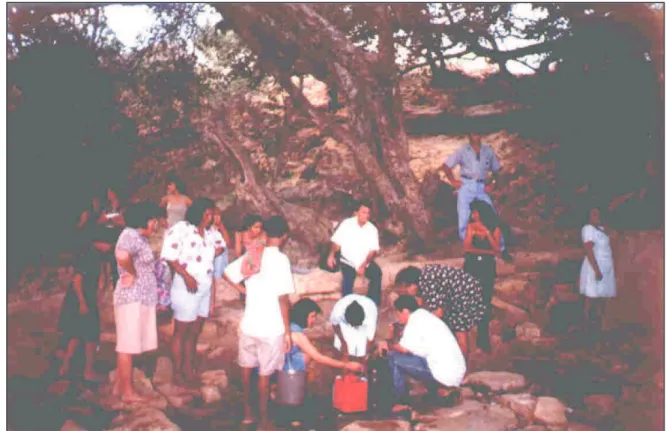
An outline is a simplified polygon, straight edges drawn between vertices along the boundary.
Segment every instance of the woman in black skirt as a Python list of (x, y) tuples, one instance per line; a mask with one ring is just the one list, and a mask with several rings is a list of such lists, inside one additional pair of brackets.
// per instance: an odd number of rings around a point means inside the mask
[(486, 353), (491, 353), (491, 348), (489, 332), (489, 324), (491, 316), (491, 303), (496, 275), (496, 256), (500, 255), (501, 241), (501, 232), (498, 226), (498, 219), (492, 207), (484, 201), (475, 200), (470, 206), (471, 213), (464, 243), (465, 260), (464, 267), (465, 271), (477, 278), (483, 287), (483, 298), (485, 306), (485, 312), (478, 329), (478, 344)]
[[(427, 265), (422, 269), (412, 266), (404, 268), (397, 274), (395, 283), (399, 291), (405, 294), (415, 296), (420, 306), (428, 310), (443, 320), (455, 335), (463, 354), (467, 358), (469, 352), (475, 348), (475, 340), (476, 326), (481, 320), (485, 313), (485, 305), (483, 299), (483, 289), (477, 279), (461, 269), (440, 265)], [(403, 329), (397, 325), (393, 327), (394, 336)]]

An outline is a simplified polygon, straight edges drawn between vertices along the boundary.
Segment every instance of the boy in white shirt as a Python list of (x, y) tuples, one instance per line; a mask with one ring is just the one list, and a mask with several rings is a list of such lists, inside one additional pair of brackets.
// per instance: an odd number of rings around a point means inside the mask
[(392, 411), (396, 412), (408, 408), (406, 399), (405, 380), (405, 374), (423, 382), (433, 390), (438, 388), (441, 395), (449, 395), (451, 391), (446, 388), (459, 386), (463, 380), (466, 370), (465, 360), (454, 335), (443, 321), (425, 309), (420, 309), (415, 298), (407, 295), (401, 295), (394, 303), (397, 313), (398, 321), (405, 326), (400, 343), (380, 344), (380, 350), (389, 350), (388, 358), (393, 380), (393, 390), (396, 403)]
[(369, 353), (369, 347), (375, 337), (378, 311), (374, 302), (367, 297), (355, 294), (351, 294), (340, 299), (334, 306), (330, 316), (329, 321), (333, 326), (335, 335), (334, 342), (334, 347), (340, 351), (345, 358), (348, 355), (357, 358), (366, 358)]
[(378, 230), (369, 220), (371, 212), (371, 203), (362, 200), (358, 205), (355, 215), (341, 222), (331, 239), (332, 245), (328, 260), (328, 265), (332, 270), (335, 265), (335, 255), (336, 251), (341, 251), (341, 270), (343, 275), (342, 288), (342, 296), (352, 294), (356, 276), (364, 276), (370, 280), (368, 295), (375, 303), (379, 307), (381, 300), (381, 288), (382, 272), (380, 268), (374, 261), (379, 251), (379, 241)]
[(288, 225), (282, 217), (273, 216), (263, 224), (267, 235), (267, 244), (262, 255), (260, 271), (245, 280), (245, 287), (239, 284), (243, 279), (242, 270), (242, 256), (230, 264), (224, 272), (224, 278), (228, 281), (240, 292), (246, 295), (245, 310), (240, 326), (238, 363), (242, 367), (245, 405), (245, 418), (243, 423), (247, 425), (254, 422), (250, 399), (251, 391), (249, 385), (253, 368), (259, 368), (259, 409), (262, 427), (269, 427), (269, 421), (267, 411), (270, 378), (273, 373), (283, 368), (285, 354), (291, 350), (291, 335), (289, 323), (289, 294), (294, 293), (294, 286), (290, 263), (287, 256), (278, 249), (287, 239)]

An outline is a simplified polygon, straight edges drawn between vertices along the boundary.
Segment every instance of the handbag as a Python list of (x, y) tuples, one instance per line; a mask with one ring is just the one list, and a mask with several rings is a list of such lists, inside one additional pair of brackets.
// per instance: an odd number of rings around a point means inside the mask
[(305, 393), (306, 380), (306, 370), (295, 370), (292, 365), (291, 360), (291, 355), (287, 353), (286, 358), (287, 366), (285, 370), (281, 370), (278, 374), (277, 403), (286, 406), (298, 406), (303, 404)]
[(354, 374), (347, 374), (343, 376), (337, 376), (334, 383), (333, 394), (333, 407), (341, 413), (357, 413), (367, 411), (368, 407), (368, 383), (367, 379), (358, 376)]
[(171, 271), (167, 263), (164, 259), (158, 259), (155, 264), (155, 273), (157, 284), (157, 294), (158, 298), (157, 309), (159, 311), (167, 311), (171, 304), (170, 293), (172, 281)]

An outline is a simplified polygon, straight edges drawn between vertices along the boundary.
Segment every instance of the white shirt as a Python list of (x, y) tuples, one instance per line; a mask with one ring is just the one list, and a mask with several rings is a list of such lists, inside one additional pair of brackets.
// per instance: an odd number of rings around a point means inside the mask
[(410, 351), (415, 355), (425, 358), (433, 377), (440, 383), (447, 386), (459, 386), (463, 379), (466, 371), (465, 359), (454, 335), (443, 321), (425, 309), (418, 309), (411, 314), (403, 332), (403, 336), (399, 344)]
[(200, 285), (209, 285), (212, 283), (213, 269), (213, 262), (215, 255), (215, 249), (221, 246), (218, 241), (221, 239), (221, 235), (214, 235), (208, 230), (204, 230), (204, 237), (199, 235), (198, 228), (186, 221), (180, 221), (168, 229), (164, 238), (161, 253), (161, 258), (170, 261), (178, 262)]
[(214, 242), (216, 248), (227, 248), (227, 245), (221, 233), (216, 229), (212, 227), (208, 229), (207, 230), (207, 235), (210, 235)]
[(331, 238), (332, 242), (341, 247), (341, 260), (345, 263), (353, 267), (358, 270), (371, 251), (379, 251), (379, 238), (377, 228), (369, 221), (360, 227), (356, 215), (341, 222)]
[[(357, 357), (364, 357), (366, 354), (367, 342), (374, 339), (376, 331), (378, 313), (377, 308), (373, 300), (365, 296), (355, 294), (351, 294), (342, 298), (335, 304), (328, 321), (333, 325), (339, 325), (341, 330), (342, 335), (347, 344), (349, 355)], [(361, 327), (355, 328), (348, 324), (345, 319), (345, 312), (348, 306), (355, 301), (364, 309), (365, 317)], [(341, 350), (341, 341), (336, 334), (334, 340), (334, 345), (336, 349)]]
[[(282, 317), (279, 300), (279, 296), (291, 294), (295, 291), (289, 258), (276, 247), (272, 246), (263, 249), (260, 272), (245, 280), (246, 294), (246, 300), (245, 311), (240, 324), (240, 330), (246, 335), (259, 338), (274, 338), (285, 334), (285, 324)], [(230, 280), (237, 284), (244, 280), (241, 271), (242, 256), (228, 265), (224, 272)]]

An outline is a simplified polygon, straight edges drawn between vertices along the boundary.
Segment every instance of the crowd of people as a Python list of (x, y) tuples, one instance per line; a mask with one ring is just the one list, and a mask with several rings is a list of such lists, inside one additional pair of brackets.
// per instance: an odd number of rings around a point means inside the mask
[[(112, 392), (126, 403), (146, 401), (132, 386), (133, 360), (140, 355), (157, 350), (157, 303), (170, 307), (174, 323), (170, 349), (174, 367), (174, 385), (185, 387), (197, 382), (196, 346), (205, 322), (215, 311), (217, 288), (224, 279), (243, 299), (244, 313), (240, 323), (237, 364), (242, 368), (246, 424), (257, 422), (251, 403), (252, 373), (258, 370), (259, 420), (267, 426), (271, 376), (287, 368), (303, 372), (311, 361), (339, 369), (344, 373), (365, 373), (371, 358), (384, 358), (390, 371), (394, 413), (410, 408), (405, 376), (424, 382), (432, 395), (450, 395), (463, 382), (469, 357), (480, 350), (491, 353), (489, 326), (497, 257), (509, 260), (501, 224), (488, 194), (501, 164), (493, 150), (472, 133), (470, 141), (446, 160), (443, 169), (450, 182), (458, 188), (459, 233), (465, 256), (463, 269), (440, 265), (408, 266), (396, 274), (395, 289), (400, 295), (392, 304), (397, 318), (389, 340), (375, 340), (382, 302), (382, 271), (375, 259), (380, 251), (379, 231), (371, 221), (372, 203), (359, 201), (352, 216), (342, 221), (334, 231), (326, 264), (330, 271), (340, 270), (342, 296), (327, 318), (333, 327), (335, 356), (323, 355), (304, 332), (314, 324), (322, 309), (309, 297), (289, 302), (295, 291), (290, 260), (281, 250), (289, 234), (289, 225), (280, 215), (263, 219), (249, 214), (232, 242), (219, 210), (209, 198), (188, 198), (183, 182), (172, 176), (160, 205), (146, 201), (122, 206), (115, 191), (107, 189), (103, 198), (94, 198), (78, 223), (83, 239), (74, 256), (74, 283), (64, 299), (59, 326), (63, 334), (60, 375), (70, 374), (70, 361), (80, 343), (85, 345), (84, 379), (95, 383), (103, 378), (95, 373), (94, 358), (100, 334), (98, 288), (114, 284), (113, 303), (116, 329), (117, 379)], [(586, 256), (580, 272), (580, 292), (589, 299), (585, 310), (590, 319), (603, 314), (603, 298), (615, 297), (615, 283), (610, 245), (598, 209), (592, 210), (582, 233)], [(159, 257), (152, 252), (149, 241), (162, 224), (166, 228)], [(356, 277), (368, 278), (367, 296), (353, 293)], [(452, 169), (460, 164), (461, 180), (455, 179)], [(236, 259), (229, 263), (230, 251)]]

